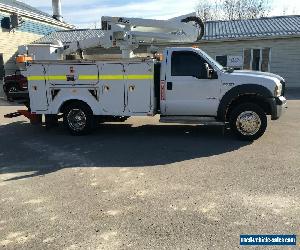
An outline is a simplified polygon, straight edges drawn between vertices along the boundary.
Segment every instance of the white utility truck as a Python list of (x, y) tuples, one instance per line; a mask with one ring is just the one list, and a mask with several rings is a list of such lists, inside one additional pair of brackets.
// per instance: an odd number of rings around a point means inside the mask
[[(285, 84), (284, 79), (279, 76), (269, 73), (246, 71), (237, 71), (223, 67), (203, 51), (197, 48), (187, 47), (166, 47), (159, 59), (134, 57), (133, 51), (139, 44), (149, 42), (153, 43), (163, 41), (172, 42), (195, 41), (203, 36), (203, 23), (195, 17), (163, 21), (139, 19), (103, 17), (102, 24), (103, 36), (75, 42), (67, 48), (62, 48), (62, 55), (66, 56), (76, 52), (81, 52), (88, 48), (101, 45), (106, 48), (117, 46), (122, 49), (123, 59), (106, 60), (96, 61), (78, 60), (32, 61), (27, 64), (26, 73), (28, 84), (30, 104), (30, 117), (44, 115), (47, 127), (56, 124), (59, 117), (63, 117), (64, 123), (71, 133), (77, 135), (85, 134), (93, 129), (97, 122), (116, 121), (123, 121), (132, 116), (151, 116), (160, 115), (160, 121), (165, 123), (212, 124), (228, 124), (233, 132), (240, 138), (246, 140), (255, 140), (264, 134), (267, 126), (267, 114), (274, 120), (279, 119), (286, 102), (284, 95)], [(146, 27), (151, 30), (137, 30), (141, 27)], [(156, 49), (151, 45), (151, 51)]]

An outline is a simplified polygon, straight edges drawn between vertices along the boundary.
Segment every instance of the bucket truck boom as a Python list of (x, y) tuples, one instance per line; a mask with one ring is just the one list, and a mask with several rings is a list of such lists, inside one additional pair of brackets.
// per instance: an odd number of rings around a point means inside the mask
[(100, 46), (104, 48), (120, 47), (123, 58), (129, 58), (133, 57), (133, 50), (139, 47), (140, 44), (153, 44), (161, 42), (177, 43), (190, 42), (195, 42), (201, 39), (204, 33), (204, 25), (200, 18), (193, 16), (185, 16), (181, 19), (160, 20), (136, 18), (112, 17), (105, 16), (101, 19), (103, 35), (77, 41), (70, 44), (68, 48), (64, 51), (64, 55), (67, 55), (79, 52), (89, 48)]

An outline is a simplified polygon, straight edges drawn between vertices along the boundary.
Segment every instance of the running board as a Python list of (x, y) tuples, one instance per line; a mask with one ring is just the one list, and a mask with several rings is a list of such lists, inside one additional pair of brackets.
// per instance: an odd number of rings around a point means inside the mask
[(224, 126), (225, 124), (224, 122), (220, 122), (215, 119), (214, 117), (208, 117), (190, 116), (161, 116), (160, 118), (160, 122), (163, 123), (169, 123), (188, 124), (209, 125)]

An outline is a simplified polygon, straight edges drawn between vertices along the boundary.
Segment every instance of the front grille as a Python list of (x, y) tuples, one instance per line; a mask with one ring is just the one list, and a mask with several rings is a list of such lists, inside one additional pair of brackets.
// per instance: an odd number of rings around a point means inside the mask
[(286, 82), (282, 80), (281, 82), (282, 86), (282, 94), (280, 95), (285, 96), (286, 86)]

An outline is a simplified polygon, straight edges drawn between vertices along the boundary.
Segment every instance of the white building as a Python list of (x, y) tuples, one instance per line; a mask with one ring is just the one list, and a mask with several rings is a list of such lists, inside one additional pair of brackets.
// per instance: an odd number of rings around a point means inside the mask
[[(29, 44), (42, 37), (56, 31), (72, 29), (74, 26), (62, 21), (61, 16), (54, 15), (52, 16), (26, 4), (15, 0), (0, 0), (0, 18), (1, 22), (0, 35), (0, 81), (4, 74), (11, 74), (16, 70), (15, 57), (19, 45)], [(56, 4), (60, 4), (58, 0)]]

